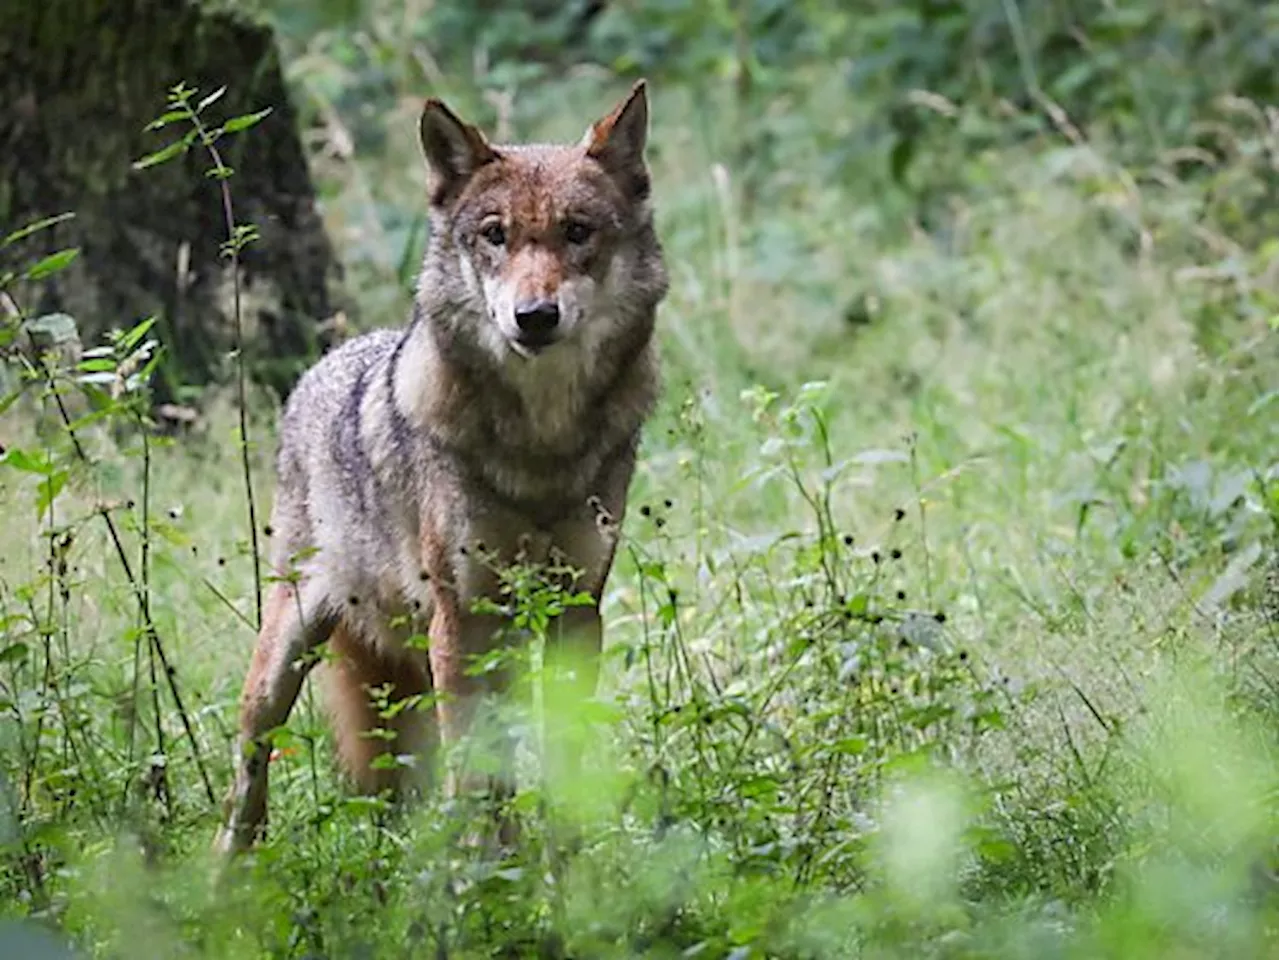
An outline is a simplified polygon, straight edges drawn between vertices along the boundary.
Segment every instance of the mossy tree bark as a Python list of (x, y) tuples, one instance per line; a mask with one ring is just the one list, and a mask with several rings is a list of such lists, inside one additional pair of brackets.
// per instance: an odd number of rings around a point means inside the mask
[(219, 141), (225, 162), (235, 170), (231, 183), (237, 222), (255, 224), (261, 237), (243, 252), (245, 356), (252, 377), (282, 393), (322, 345), (320, 332), (337, 296), (338, 267), (315, 206), (314, 192), (270, 28), (184, 0), (15, 0), (0, 7), (0, 235), (42, 217), (73, 211), (75, 218), (0, 254), (0, 270), (58, 247), (79, 246), (82, 253), (70, 268), (22, 291), (27, 313), (61, 311), (76, 317), (85, 345), (97, 342), (105, 331), (155, 313), (167, 355), (157, 387), (161, 399), (182, 399), (184, 386), (199, 386), (227, 376), (234, 332), (229, 263), (219, 252), (227, 234), (217, 182), (207, 176), (210, 158), (197, 148), (167, 164), (136, 172), (131, 162), (162, 146), (180, 127), (146, 133), (146, 123), (164, 110), (168, 90), (180, 80), (206, 94), (225, 84), (226, 94), (210, 111), (215, 121), (270, 107), (273, 112), (254, 128)]

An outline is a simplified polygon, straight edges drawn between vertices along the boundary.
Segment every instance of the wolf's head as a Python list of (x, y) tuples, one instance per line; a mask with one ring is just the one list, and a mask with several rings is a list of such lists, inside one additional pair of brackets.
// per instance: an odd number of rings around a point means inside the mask
[(612, 112), (590, 126), (579, 143), (572, 145), (494, 145), (475, 127), (462, 121), (438, 99), (427, 100), (420, 119), (420, 139), (427, 165), (433, 225), (423, 285), (418, 298), (426, 305), (443, 296), (455, 330), (500, 362), (525, 362), (574, 342), (588, 355), (625, 329), (651, 326), (654, 307), (666, 292), (667, 280), (649, 206), (650, 179), (644, 158), (649, 109), (643, 80)]

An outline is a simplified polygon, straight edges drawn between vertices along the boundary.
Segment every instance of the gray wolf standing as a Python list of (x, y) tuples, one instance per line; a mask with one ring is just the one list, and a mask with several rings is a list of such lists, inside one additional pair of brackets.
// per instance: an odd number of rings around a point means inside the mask
[[(434, 98), (421, 111), (420, 138), (428, 173), (431, 234), (408, 328), (362, 335), (331, 352), (301, 378), (282, 415), (271, 548), (274, 574), (242, 696), (237, 756), (217, 848), (230, 853), (251, 845), (266, 823), (269, 733), (285, 722), (319, 646), (329, 642), (328, 693), (340, 762), (362, 790), (402, 789), (409, 770), (374, 760), (383, 753), (421, 755), (428, 769), (434, 744), (455, 745), (471, 729), (479, 703), (508, 683), (502, 672), (474, 676), (467, 663), (501, 643), (502, 618), (473, 609), (478, 598), (498, 599), (497, 564), (558, 558), (581, 573), (574, 587), (594, 598), (590, 606), (568, 608), (556, 628), (555, 649), (585, 656), (591, 687), (602, 637), (598, 603), (613, 560), (616, 524), (622, 520), (639, 434), (658, 390), (653, 324), (668, 281), (650, 207), (650, 176), (643, 156), (649, 123), (644, 81), (574, 145), (495, 145)], [(495, 776), (450, 769), (446, 789), (510, 789), (510, 746)], [(371, 688), (390, 689), (392, 700), (429, 693), (435, 710), (406, 710), (384, 721), (370, 701)], [(416, 632), (429, 635), (426, 653), (404, 642)], [(374, 728), (389, 729), (395, 741), (367, 735)]]

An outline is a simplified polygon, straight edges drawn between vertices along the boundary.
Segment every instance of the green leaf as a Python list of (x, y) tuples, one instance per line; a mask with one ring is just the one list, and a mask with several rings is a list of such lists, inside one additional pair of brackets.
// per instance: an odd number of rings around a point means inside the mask
[(39, 485), (36, 504), (39, 519), (43, 517), (53, 502), (65, 486), (69, 476), (68, 470), (59, 470), (49, 476)]
[(67, 248), (48, 255), (26, 270), (23, 275), (26, 279), (33, 280), (42, 279), (65, 268), (79, 255), (79, 248)]
[(156, 322), (156, 317), (152, 315), (140, 321), (130, 330), (121, 336), (120, 343), (123, 349), (127, 352), (143, 338)]
[(135, 388), (135, 384), (140, 385), (147, 383), (158, 365), (163, 355), (163, 349), (156, 349), (147, 362), (133, 377), (130, 377), (127, 385), (131, 390)]
[(116, 367), (116, 360), (112, 357), (96, 358), (84, 360), (78, 365), (77, 369), (86, 372), (109, 371), (114, 371)]
[(0, 462), (26, 472), (47, 475), (52, 471), (52, 466), (47, 454), (43, 451), (30, 452), (19, 448), (14, 448), (9, 450)]
[(74, 218), (75, 214), (71, 211), (36, 221), (7, 235), (0, 243), (0, 248), (6, 247), (37, 232), (48, 228), (57, 224)]
[(900, 137), (895, 141), (890, 154), (890, 172), (893, 180), (899, 184), (905, 184), (907, 171), (916, 153), (916, 141), (914, 137)]
[(169, 98), (171, 103), (183, 104), (196, 92), (195, 88), (187, 86), (184, 81), (180, 81), (169, 89)]
[(0, 415), (4, 414), (17, 400), (21, 396), (23, 391), (22, 387), (18, 387), (0, 398)]
[(235, 133), (250, 128), (258, 123), (272, 112), (271, 107), (252, 113), (239, 116), (228, 120), (221, 128), (222, 133)]
[(93, 411), (73, 421), (68, 425), (68, 429), (72, 431), (77, 431), (94, 423), (111, 416), (114, 411), (110, 407)]
[(189, 133), (185, 136), (150, 154), (134, 162), (131, 167), (136, 170), (143, 170), (164, 163), (185, 152), (192, 141), (193, 135)]
[(848, 737), (835, 741), (830, 748), (835, 752), (842, 754), (856, 756), (860, 755), (866, 752), (869, 747), (869, 743), (867, 739), (863, 737)]
[(176, 109), (174, 110), (169, 110), (153, 120), (144, 128), (147, 131), (152, 131), (160, 129), (175, 121), (186, 119), (189, 114), (184, 110)]
[(0, 663), (16, 663), (26, 659), (29, 652), (29, 648), (26, 644), (19, 642), (14, 642), (0, 650)]

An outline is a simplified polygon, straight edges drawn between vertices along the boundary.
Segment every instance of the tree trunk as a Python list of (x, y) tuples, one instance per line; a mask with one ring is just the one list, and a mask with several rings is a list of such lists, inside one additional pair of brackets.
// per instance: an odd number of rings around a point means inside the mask
[(0, 272), (60, 247), (77, 246), (82, 252), (68, 269), (19, 291), (25, 313), (66, 312), (77, 320), (85, 345), (96, 344), (109, 328), (125, 328), (153, 313), (167, 355), (155, 386), (160, 400), (187, 399), (187, 390), (228, 376), (234, 331), (229, 261), (219, 252), (228, 235), (217, 182), (207, 175), (211, 159), (197, 147), (168, 163), (137, 172), (131, 163), (186, 131), (180, 124), (147, 133), (147, 122), (165, 110), (168, 90), (180, 81), (199, 89), (195, 100), (225, 85), (226, 93), (208, 112), (211, 123), (270, 107), (273, 112), (255, 127), (217, 142), (235, 173), (230, 182), (237, 223), (256, 225), (261, 237), (242, 253), (245, 354), (251, 376), (282, 394), (323, 345), (321, 330), (334, 310), (339, 270), (315, 207), (314, 192), (270, 29), (184, 0), (4, 0), (0, 13), (0, 236), (37, 219), (71, 211), (76, 217), (0, 252)]

